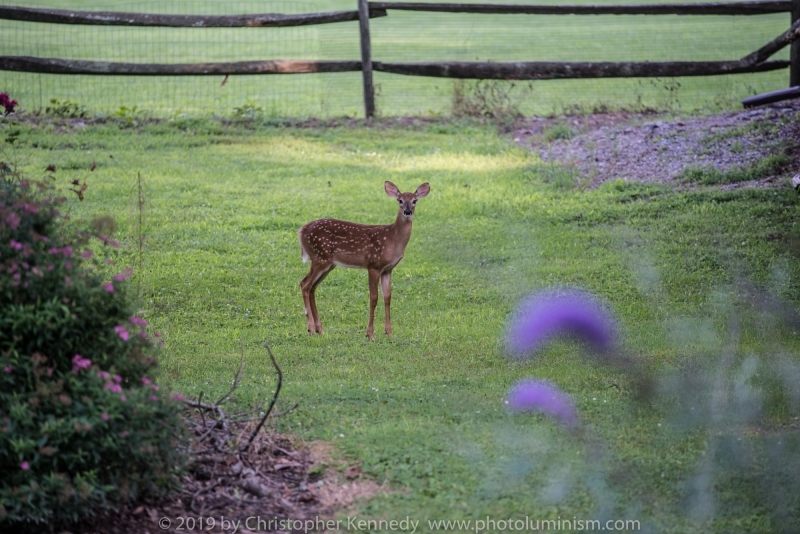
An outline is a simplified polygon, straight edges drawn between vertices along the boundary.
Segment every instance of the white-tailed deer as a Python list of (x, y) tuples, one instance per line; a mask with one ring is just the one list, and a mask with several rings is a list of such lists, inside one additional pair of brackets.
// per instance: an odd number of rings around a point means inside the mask
[(398, 200), (399, 208), (394, 224), (388, 225), (366, 225), (333, 219), (319, 219), (304, 225), (298, 232), (303, 262), (311, 260), (310, 272), (300, 282), (310, 335), (323, 333), (315, 300), (315, 290), (335, 266), (367, 269), (368, 273), (370, 300), (370, 310), (366, 338), (374, 340), (374, 313), (378, 298), (378, 282), (382, 286), (385, 308), (385, 334), (390, 337), (392, 333), (390, 317), (391, 287), (391, 271), (402, 259), (412, 231), (412, 221), (417, 200), (426, 196), (430, 190), (428, 182), (420, 185), (414, 193), (401, 193), (395, 185), (386, 180), (385, 185), (386, 194)]

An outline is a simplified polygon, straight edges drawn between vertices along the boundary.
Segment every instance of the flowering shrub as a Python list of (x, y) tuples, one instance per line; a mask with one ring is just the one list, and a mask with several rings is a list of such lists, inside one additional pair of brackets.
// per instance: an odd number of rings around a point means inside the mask
[[(153, 356), (160, 342), (147, 331), (147, 321), (134, 315), (125, 287), (129, 269), (108, 280), (98, 272), (99, 261), (88, 248), (93, 236), (89, 231), (70, 236), (58, 211), (59, 199), (24, 182), (0, 181), (0, 530), (42, 529), (36, 524), (63, 525), (133, 499), (166, 493), (175, 485), (180, 459), (181, 422), (177, 407), (152, 380)], [(119, 245), (105, 237), (98, 247)]]

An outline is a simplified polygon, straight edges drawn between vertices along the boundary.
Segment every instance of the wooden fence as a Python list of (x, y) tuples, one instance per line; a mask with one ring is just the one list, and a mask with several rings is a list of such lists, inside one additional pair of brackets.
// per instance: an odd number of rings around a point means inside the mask
[[(206, 63), (158, 64), (89, 61), (23, 56), (0, 56), (0, 70), (41, 73), (115, 75), (176, 75), (296, 74), (362, 71), (365, 114), (368, 118), (375, 114), (373, 71), (406, 75), (468, 79), (535, 80), (574, 78), (612, 78), (700, 76), (760, 72), (790, 67), (790, 86), (800, 86), (800, 0), (762, 0), (722, 3), (631, 5), (545, 5), (373, 2), (358, 0), (358, 10), (294, 15), (272, 14), (220, 16), (168, 15), (137, 13), (79, 11), (0, 6), (0, 19), (58, 24), (145, 26), (206, 28), (261, 27), (280, 27), (323, 24), (359, 20), (361, 60), (276, 60)], [(369, 19), (386, 16), (389, 10), (518, 15), (755, 15), (786, 12), (791, 14), (789, 29), (759, 49), (737, 60), (693, 62), (426, 62), (407, 63), (372, 61)], [(775, 53), (791, 44), (790, 61), (768, 59)]]

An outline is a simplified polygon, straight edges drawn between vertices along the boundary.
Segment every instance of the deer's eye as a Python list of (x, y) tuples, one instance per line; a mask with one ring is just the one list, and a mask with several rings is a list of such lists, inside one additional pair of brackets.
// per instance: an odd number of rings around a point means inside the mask
[(398, 201), (401, 205), (402, 203), (402, 199), (398, 199)]
[(416, 199), (412, 201), (412, 205), (413, 203), (415, 206), (416, 202)]

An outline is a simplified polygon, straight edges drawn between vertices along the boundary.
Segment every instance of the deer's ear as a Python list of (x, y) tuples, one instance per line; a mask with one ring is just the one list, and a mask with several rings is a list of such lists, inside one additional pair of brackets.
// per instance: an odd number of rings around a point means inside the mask
[(414, 197), (418, 199), (427, 196), (430, 190), (430, 185), (426, 182), (419, 186), (415, 192)]
[(390, 181), (386, 181), (384, 185), (385, 185), (385, 190), (388, 196), (395, 198), (399, 198), (400, 192), (398, 188)]

